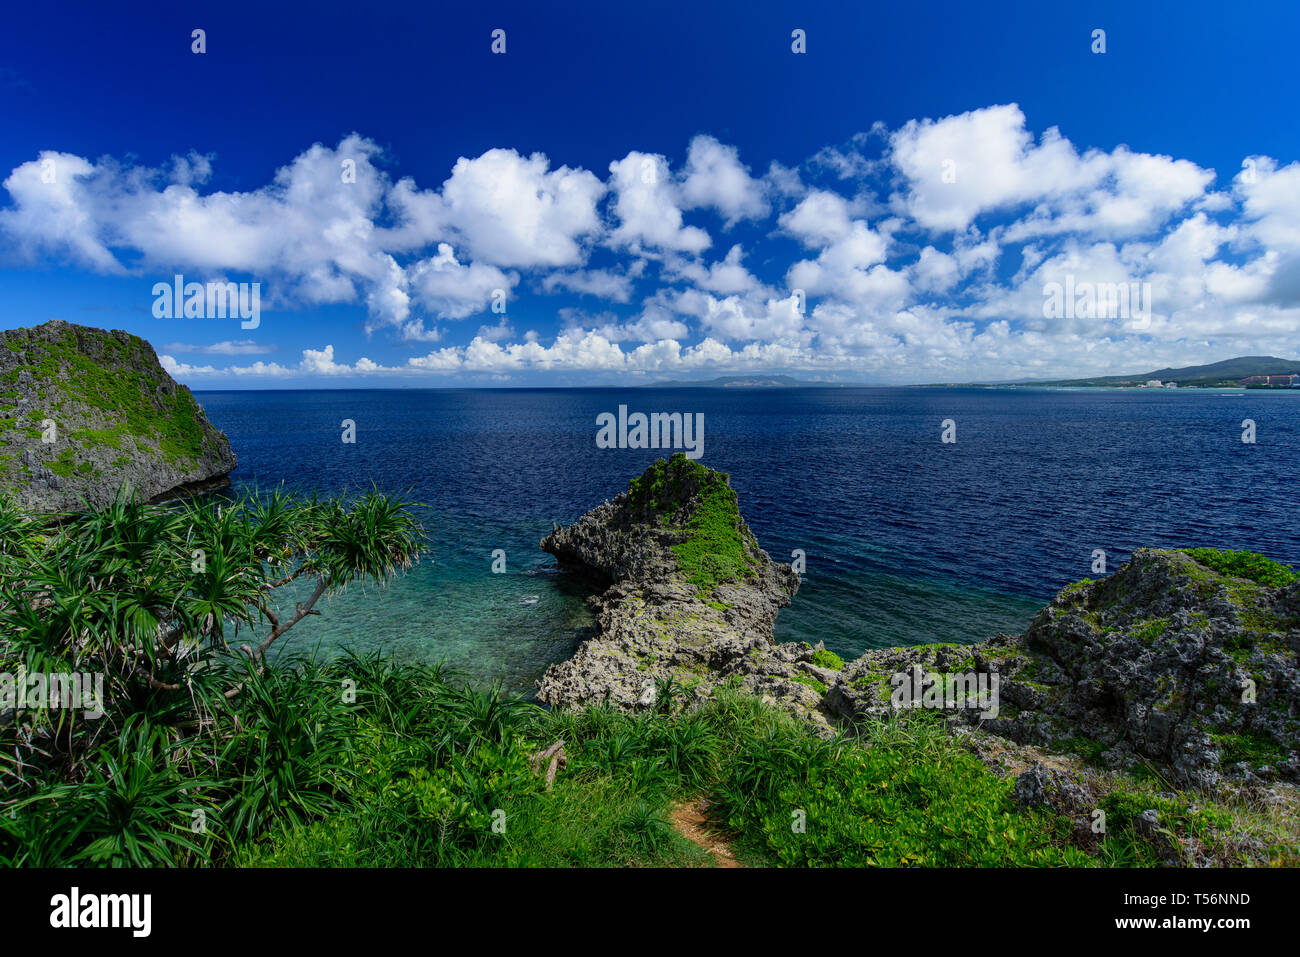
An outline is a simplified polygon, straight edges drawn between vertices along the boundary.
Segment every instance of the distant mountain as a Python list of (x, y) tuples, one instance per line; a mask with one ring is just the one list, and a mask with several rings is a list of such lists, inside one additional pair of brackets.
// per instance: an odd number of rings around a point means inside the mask
[(820, 387), (828, 384), (802, 381), (786, 375), (753, 375), (751, 376), (726, 376), (705, 380), (692, 380), (668, 381), (652, 383), (650, 387), (665, 388), (771, 388)]
[(1165, 368), (1139, 374), (1096, 377), (1084, 379), (1020, 382), (1015, 384), (1085, 387), (1121, 387), (1142, 385), (1149, 381), (1174, 382), (1181, 387), (1240, 386), (1241, 380), (1254, 376), (1300, 374), (1300, 360), (1271, 357), (1250, 356), (1228, 359), (1204, 365), (1175, 368)]

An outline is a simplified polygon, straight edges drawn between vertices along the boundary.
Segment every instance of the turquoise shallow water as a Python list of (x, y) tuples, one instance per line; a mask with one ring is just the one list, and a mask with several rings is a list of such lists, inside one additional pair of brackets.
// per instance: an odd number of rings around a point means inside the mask
[[(569, 656), (591, 623), (580, 586), (555, 570), (536, 544), (555, 522), (566, 523), (623, 489), (659, 453), (595, 448), (595, 417), (622, 404), (645, 411), (702, 412), (706, 418), (704, 463), (731, 473), (746, 518), (771, 556), (787, 562), (796, 547), (807, 553), (806, 581), (776, 624), (781, 640), (821, 640), (847, 658), (873, 647), (933, 641), (967, 642), (1021, 629), (1060, 586), (1091, 574), (1092, 549), (1105, 548), (1113, 569), (1136, 547), (1194, 545), (1255, 549), (1287, 563), (1300, 563), (1292, 466), (1300, 449), (1300, 394), (1011, 390), (945, 389), (362, 391), (198, 393), (211, 420), (229, 435), (240, 459), (235, 484), (281, 484), (332, 493), (376, 486), (419, 500), (433, 550), (418, 567), (383, 590), (353, 588), (298, 626), (284, 642), (285, 651), (331, 655), (345, 647), (446, 664), (525, 693), (548, 664)], [(342, 445), (338, 423), (346, 417), (358, 422), (358, 444)], [(1242, 444), (1240, 422), (1247, 416), (1257, 421), (1258, 445)], [(938, 442), (944, 418), (958, 422), (957, 446)], [(491, 552), (506, 551), (507, 573), (491, 574)]]
[[(475, 678), (500, 682), (516, 692), (529, 693), (547, 664), (569, 657), (595, 622), (585, 602), (586, 588), (557, 570), (552, 559), (536, 547), (549, 524), (539, 534), (537, 522), (501, 523), (491, 530), (425, 509), (420, 512), (435, 546), (419, 565), (383, 588), (356, 586), (320, 606), (323, 616), (304, 621), (285, 640), (281, 653), (332, 655), (345, 648), (363, 653), (378, 651), (402, 660), (439, 662)], [(491, 552), (498, 547), (506, 552), (505, 573), (493, 573)], [(285, 594), (285, 608), (308, 594), (309, 586)]]

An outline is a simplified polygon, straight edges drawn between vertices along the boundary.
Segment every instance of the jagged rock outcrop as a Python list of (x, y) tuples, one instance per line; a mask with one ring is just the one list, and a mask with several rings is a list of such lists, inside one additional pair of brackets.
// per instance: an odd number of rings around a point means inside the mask
[(773, 563), (742, 518), (727, 476), (678, 455), (657, 462), (631, 483), (628, 491), (594, 509), (566, 528), (555, 527), (539, 546), (556, 557), (562, 566), (591, 578), (603, 591), (589, 600), (597, 619), (597, 636), (583, 644), (570, 660), (550, 666), (539, 683), (538, 700), (561, 708), (608, 702), (625, 711), (661, 705), (666, 694), (678, 705), (707, 696), (718, 685), (729, 682), (826, 726), (821, 704), (826, 679), (835, 673), (817, 664), (828, 654), (819, 646), (774, 642), (772, 629), (779, 609), (787, 605), (800, 584), (791, 566)]
[[(607, 701), (623, 709), (650, 708), (668, 688), (676, 703), (701, 698), (725, 682), (763, 696), (820, 725), (884, 717), (902, 707), (924, 707), (1014, 742), (1082, 755), (1106, 768), (1126, 769), (1148, 762), (1180, 784), (1211, 787), (1225, 776), (1240, 782), (1300, 779), (1300, 576), (1260, 556), (1196, 549), (1185, 551), (1138, 550), (1112, 577), (1070, 585), (1036, 616), (1023, 636), (1001, 635), (977, 645), (938, 644), (871, 650), (847, 666), (820, 645), (774, 643), (772, 625), (799, 585), (793, 569), (770, 561), (741, 517), (726, 477), (679, 456), (651, 467), (622, 494), (563, 529), (557, 527), (540, 544), (564, 566), (591, 576), (604, 591), (592, 599), (599, 632), (569, 660), (549, 668), (539, 684), (539, 699), (556, 706), (577, 706)], [(900, 701), (899, 676), (914, 675), (904, 686), (914, 703)], [(932, 676), (944, 678), (942, 691), (923, 692)]]
[(1247, 779), (1300, 779), (1300, 579), (1276, 563), (1207, 550), (1177, 551), (1140, 550), (1110, 578), (1070, 585), (1037, 615), (1023, 636), (1001, 636), (974, 646), (935, 645), (871, 651), (848, 666), (827, 695), (827, 707), (841, 717), (860, 719), (891, 711), (892, 677), (918, 667), (932, 674), (999, 674), (999, 701), (997, 717), (985, 718), (975, 708), (943, 706), (941, 710), (1013, 741), (1084, 753), (1111, 767), (1130, 767), (1146, 760), (1169, 770), (1180, 783), (1212, 787), (1224, 774)]
[(225, 435), (212, 426), (188, 389), (172, 380), (145, 339), (120, 331), (107, 331), (55, 320), (33, 328), (0, 331), (0, 488), (29, 510), (48, 514), (106, 505), (127, 485), (139, 496), (152, 500), (225, 483), (237, 460)]

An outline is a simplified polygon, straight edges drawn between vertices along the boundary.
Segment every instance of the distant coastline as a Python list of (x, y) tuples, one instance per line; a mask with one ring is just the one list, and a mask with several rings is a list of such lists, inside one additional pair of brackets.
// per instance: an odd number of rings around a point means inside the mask
[(905, 383), (844, 382), (805, 380), (784, 374), (727, 375), (697, 380), (669, 380), (631, 384), (585, 385), (463, 385), (453, 386), (415, 385), (323, 387), (317, 384), (276, 389), (223, 387), (191, 389), (197, 393), (248, 391), (255, 392), (334, 391), (370, 392), (383, 391), (436, 392), (486, 391), (607, 391), (684, 389), (777, 391), (805, 389), (843, 390), (847, 389), (964, 388), (997, 389), (1096, 389), (1146, 391), (1162, 389), (1281, 391), (1300, 390), (1300, 361), (1274, 357), (1238, 357), (1205, 365), (1162, 369), (1142, 373), (1075, 379), (1027, 379), (992, 381)]
[(1249, 356), (1223, 360), (1205, 365), (1159, 369), (1144, 373), (1072, 379), (1044, 380), (1019, 380), (1004, 382), (970, 384), (1000, 387), (1030, 386), (1083, 388), (1162, 389), (1194, 388), (1203, 389), (1283, 389), (1300, 388), (1300, 361), (1269, 356)]

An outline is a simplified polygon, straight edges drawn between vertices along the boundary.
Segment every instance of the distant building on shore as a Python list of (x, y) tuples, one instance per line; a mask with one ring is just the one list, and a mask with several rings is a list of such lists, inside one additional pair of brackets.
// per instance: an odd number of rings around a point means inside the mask
[(1289, 387), (1300, 387), (1300, 374), (1284, 374), (1282, 375), (1258, 375), (1245, 378), (1241, 380), (1241, 385), (1255, 385)]

